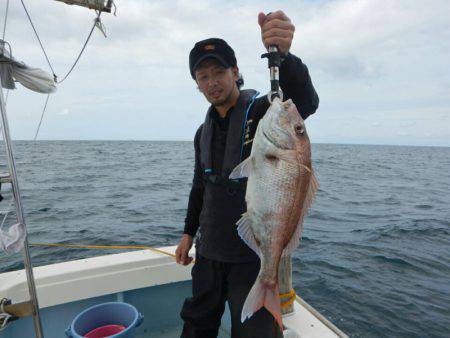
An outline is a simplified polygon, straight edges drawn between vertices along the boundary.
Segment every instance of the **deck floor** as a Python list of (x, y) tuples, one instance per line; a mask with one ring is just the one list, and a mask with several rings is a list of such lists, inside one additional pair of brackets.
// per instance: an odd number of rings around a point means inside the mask
[[(114, 301), (124, 301), (135, 306), (144, 316), (144, 322), (135, 330), (134, 338), (180, 338), (183, 322), (179, 313), (185, 298), (191, 294), (191, 281), (185, 281), (170, 284), (157, 285), (150, 287), (130, 290), (120, 293), (114, 293), (92, 298), (57, 305), (41, 309), (41, 316), (45, 338), (60, 338), (64, 336), (64, 331), (69, 327), (76, 316), (84, 310), (94, 305)], [(0, 338), (30, 338), (35, 336), (32, 318), (28, 317), (15, 322), (4, 331), (0, 333)], [(230, 316), (227, 308), (222, 319), (222, 328), (219, 332), (219, 338), (230, 337)]]
[[(150, 335), (147, 333), (140, 335), (139, 334), (134, 337), (139, 338), (148, 338), (149, 336), (153, 338), (179, 338), (181, 334), (182, 328), (182, 326), (176, 326), (178, 327), (174, 327), (161, 330), (157, 331), (150, 332)], [(231, 336), (230, 332), (224, 329), (220, 329), (219, 332), (218, 338), (228, 338)]]

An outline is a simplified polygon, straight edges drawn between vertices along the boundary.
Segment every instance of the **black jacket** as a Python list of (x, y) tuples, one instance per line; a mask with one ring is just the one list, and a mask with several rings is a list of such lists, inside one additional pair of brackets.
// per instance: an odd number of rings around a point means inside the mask
[[(200, 231), (197, 241), (197, 250), (201, 255), (210, 259), (227, 262), (243, 262), (256, 260), (257, 256), (245, 244), (238, 236), (235, 224), (242, 213), (246, 211), (245, 194), (246, 181), (241, 184), (236, 184), (224, 177), (222, 167), (231, 111), (227, 114), (226, 118), (220, 118), (212, 106), (209, 111), (214, 123), (214, 133), (211, 146), (213, 170), (214, 175), (205, 174), (205, 171), (201, 164), (200, 151), (200, 140), (202, 135), (203, 123), (197, 131), (194, 139), (195, 155), (195, 166), (193, 183), (189, 198), (187, 214), (185, 221), (184, 233), (195, 236), (200, 227)], [(280, 68), (280, 86), (283, 91), (284, 99), (292, 99), (303, 119), (314, 113), (318, 107), (319, 99), (311, 81), (307, 68), (298, 57), (288, 53)], [(250, 155), (253, 140), (258, 123), (270, 106), (266, 95), (255, 99), (249, 110), (246, 122), (241, 155), (242, 160)], [(210, 177), (220, 180), (219, 184), (212, 184)]]

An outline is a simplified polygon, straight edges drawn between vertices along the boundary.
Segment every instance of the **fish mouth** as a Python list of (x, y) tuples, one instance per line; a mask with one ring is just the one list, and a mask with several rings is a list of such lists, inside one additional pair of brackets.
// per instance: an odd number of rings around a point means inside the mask
[(277, 148), (284, 149), (289, 149), (286, 145), (282, 145), (277, 142), (271, 137), (263, 130), (262, 129), (263, 134), (269, 142)]

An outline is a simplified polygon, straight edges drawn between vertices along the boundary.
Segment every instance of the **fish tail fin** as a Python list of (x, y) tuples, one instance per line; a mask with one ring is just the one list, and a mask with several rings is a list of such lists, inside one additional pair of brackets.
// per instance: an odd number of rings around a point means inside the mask
[(241, 317), (241, 322), (243, 322), (249, 318), (261, 308), (264, 307), (272, 314), (279, 326), (282, 331), (283, 329), (283, 325), (282, 321), (279, 294), (279, 289), (277, 284), (274, 288), (267, 288), (258, 277), (248, 295), (246, 299), (242, 310)]
[(269, 312), (273, 315), (281, 331), (283, 331), (284, 330), (281, 313), (281, 308), (280, 303), (279, 292), (278, 283), (274, 289), (267, 289), (266, 294), (266, 298), (264, 304), (264, 305)]

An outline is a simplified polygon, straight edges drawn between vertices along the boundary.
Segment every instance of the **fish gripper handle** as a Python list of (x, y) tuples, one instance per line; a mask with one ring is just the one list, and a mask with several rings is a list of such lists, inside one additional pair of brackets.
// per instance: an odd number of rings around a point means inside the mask
[(281, 64), (282, 58), (280, 53), (278, 50), (277, 46), (269, 46), (267, 53), (261, 55), (261, 58), (268, 58), (268, 67), (270, 70), (270, 76), (271, 90), (268, 95), (269, 101), (270, 103), (275, 97), (279, 97), (282, 101), (282, 92), (280, 88), (279, 81), (279, 68)]

